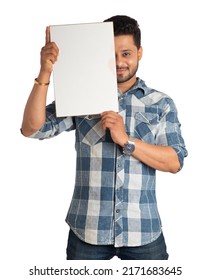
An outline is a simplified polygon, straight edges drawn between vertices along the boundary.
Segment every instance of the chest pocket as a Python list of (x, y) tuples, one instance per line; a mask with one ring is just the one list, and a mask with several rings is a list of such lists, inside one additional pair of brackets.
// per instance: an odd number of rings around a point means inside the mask
[(81, 117), (77, 117), (77, 137), (78, 141), (86, 144), (92, 146), (104, 141), (105, 137), (105, 132), (102, 128), (101, 121), (101, 116), (99, 115), (86, 115), (88, 116)]
[(134, 116), (135, 120), (135, 127), (134, 131), (135, 137), (139, 138), (145, 142), (152, 144), (155, 144), (155, 140), (159, 122), (159, 118), (158, 114), (154, 113), (140, 112), (136, 112)]

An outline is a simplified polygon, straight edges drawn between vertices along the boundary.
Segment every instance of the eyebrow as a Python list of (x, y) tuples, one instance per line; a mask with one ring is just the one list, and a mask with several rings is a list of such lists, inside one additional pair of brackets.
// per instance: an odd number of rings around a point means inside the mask
[(129, 49), (124, 49), (120, 52), (126, 52), (130, 51), (133, 52), (133, 50)]
[(124, 49), (126, 50), (121, 50), (121, 53), (126, 52), (135, 52), (133, 50), (129, 49)]

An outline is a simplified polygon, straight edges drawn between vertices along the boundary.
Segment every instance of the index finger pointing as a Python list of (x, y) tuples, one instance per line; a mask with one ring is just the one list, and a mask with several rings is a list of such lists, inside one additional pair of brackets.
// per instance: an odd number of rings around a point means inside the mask
[(45, 39), (45, 44), (48, 44), (50, 41), (50, 28), (48, 25), (46, 28), (46, 39), (45, 37), (46, 41)]

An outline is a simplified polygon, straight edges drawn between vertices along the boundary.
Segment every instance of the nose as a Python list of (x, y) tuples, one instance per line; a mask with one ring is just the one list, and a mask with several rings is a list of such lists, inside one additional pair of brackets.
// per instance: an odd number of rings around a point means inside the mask
[(125, 66), (123, 57), (116, 54), (115, 56), (116, 62), (116, 66), (118, 67), (122, 67), (124, 64)]

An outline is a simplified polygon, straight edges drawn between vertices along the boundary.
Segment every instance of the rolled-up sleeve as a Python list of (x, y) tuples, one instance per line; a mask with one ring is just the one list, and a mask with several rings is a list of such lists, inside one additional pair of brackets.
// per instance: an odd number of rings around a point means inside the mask
[(75, 126), (74, 117), (56, 117), (55, 105), (55, 101), (47, 106), (46, 107), (46, 120), (44, 124), (40, 130), (36, 132), (29, 136), (29, 138), (33, 138), (42, 140), (54, 137), (65, 131), (70, 131), (75, 129)]
[(180, 171), (183, 166), (184, 162), (184, 159), (188, 154), (183, 137), (182, 136), (181, 129), (181, 125), (178, 119), (178, 113), (175, 105), (172, 99), (168, 98), (167, 99), (167, 104), (164, 109), (163, 113), (160, 119), (158, 132), (157, 135), (157, 144), (159, 145), (172, 147), (176, 152), (180, 163)]

